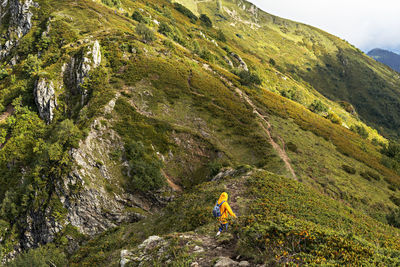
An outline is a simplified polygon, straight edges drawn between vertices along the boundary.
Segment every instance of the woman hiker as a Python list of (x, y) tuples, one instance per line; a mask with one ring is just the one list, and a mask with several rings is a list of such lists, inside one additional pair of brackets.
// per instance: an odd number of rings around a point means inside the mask
[(214, 208), (213, 213), (215, 217), (217, 217), (220, 223), (219, 231), (217, 232), (216, 236), (219, 236), (223, 231), (227, 231), (228, 229), (228, 222), (227, 220), (229, 215), (235, 218), (237, 218), (235, 214), (232, 210), (230, 206), (227, 201), (228, 201), (228, 194), (224, 191), (220, 196), (215, 207)]

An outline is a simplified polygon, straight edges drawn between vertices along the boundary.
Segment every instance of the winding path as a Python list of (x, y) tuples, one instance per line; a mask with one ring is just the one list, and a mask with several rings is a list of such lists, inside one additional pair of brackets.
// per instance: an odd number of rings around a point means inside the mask
[(284, 148), (284, 142), (281, 138), (281, 140), (283, 144), (283, 148), (276, 143), (272, 137), (271, 130), (271, 125), (265, 118), (257, 109), (257, 108), (250, 98), (238, 88), (235, 88), (236, 93), (238, 93), (240, 97), (244, 99), (253, 109), (253, 113), (257, 115), (257, 117), (261, 120), (260, 125), (267, 135), (270, 143), (283, 161), (285, 163), (286, 167), (291, 174), (294, 179), (298, 181), (298, 179), (290, 162), (290, 159), (287, 154)]

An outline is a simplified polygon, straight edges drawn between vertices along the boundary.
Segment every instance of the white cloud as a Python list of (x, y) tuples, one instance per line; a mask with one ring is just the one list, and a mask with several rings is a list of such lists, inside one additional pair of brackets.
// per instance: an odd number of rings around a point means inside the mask
[(400, 52), (400, 1), (392, 0), (371, 1), (353, 0), (253, 0), (249, 0), (265, 11), (271, 14), (296, 21), (305, 23), (322, 29), (346, 40), (363, 50), (367, 51), (375, 47), (384, 48)]

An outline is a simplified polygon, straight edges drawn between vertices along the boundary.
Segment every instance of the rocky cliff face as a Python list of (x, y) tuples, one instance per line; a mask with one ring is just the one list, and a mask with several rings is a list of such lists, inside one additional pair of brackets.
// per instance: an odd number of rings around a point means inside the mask
[(36, 104), (39, 111), (39, 113), (40, 117), (48, 123), (52, 121), (54, 114), (54, 110), (57, 106), (57, 102), (55, 94), (54, 87), (53, 83), (50, 81), (49, 83), (46, 79), (42, 78), (36, 82), (34, 90), (34, 95)]
[[(78, 228), (80, 232), (89, 235), (93, 235), (115, 226), (124, 222), (133, 222), (144, 218), (144, 214), (151, 210), (151, 203), (141, 196), (124, 193), (124, 189), (120, 188), (115, 163), (110, 161), (109, 155), (112, 151), (117, 150), (122, 151), (124, 148), (119, 136), (111, 129), (99, 122), (105, 118), (99, 118), (93, 124), (90, 132), (85, 140), (81, 142), (80, 147), (72, 151), (72, 156), (77, 166), (63, 182), (58, 188), (58, 194), (63, 204), (67, 211), (67, 222)], [(105, 114), (109, 114), (113, 109), (119, 94), (105, 107)], [(117, 187), (113, 192), (107, 192), (106, 185)], [(135, 208), (138, 212), (127, 211), (127, 207)], [(73, 188), (77, 186), (81, 187), (78, 193), (74, 192)]]
[[(91, 70), (95, 69), (100, 66), (102, 58), (101, 53), (101, 48), (99, 42), (96, 40), (91, 44), (83, 48), (83, 50), (77, 56), (73, 57), (68, 65), (64, 76), (64, 80), (67, 85), (71, 91), (74, 95), (80, 94), (82, 96), (81, 100), (82, 106), (87, 98), (87, 91), (82, 86), (88, 77)], [(85, 42), (89, 42), (86, 39)]]
[(31, 0), (2, 0), (0, 4), (0, 10), (1, 24), (9, 24), (7, 31), (3, 34), (3, 38), (7, 41), (0, 46), (0, 58), (3, 58), (9, 55), (11, 49), (15, 47), (18, 43), (19, 39), (28, 33), (32, 27), (32, 21), (31, 21), (33, 14), (31, 10), (32, 7), (39, 7), (38, 4)]

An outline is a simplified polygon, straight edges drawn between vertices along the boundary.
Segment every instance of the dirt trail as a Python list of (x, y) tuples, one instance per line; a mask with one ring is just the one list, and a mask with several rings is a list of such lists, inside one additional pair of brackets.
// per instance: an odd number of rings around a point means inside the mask
[(174, 191), (178, 192), (182, 192), (182, 188), (178, 185), (174, 183), (170, 177), (166, 174), (164, 170), (162, 170), (162, 173), (166, 178), (168, 184)]
[(282, 160), (283, 160), (286, 166), (286, 167), (291, 174), (294, 179), (298, 181), (298, 179), (290, 162), (290, 160), (284, 148), (284, 140), (280, 139), (283, 144), (283, 148), (276, 143), (272, 137), (271, 132), (271, 126), (270, 124), (265, 118), (257, 109), (257, 108), (247, 95), (242, 92), (239, 88), (235, 88), (235, 90), (239, 95), (241, 97), (253, 108), (253, 113), (257, 115), (257, 116), (261, 121), (260, 125), (267, 135), (269, 140), (269, 141)]
[(280, 139), (283, 145), (283, 148), (276, 143), (272, 137), (271, 130), (271, 125), (266, 119), (257, 109), (256, 105), (251, 101), (249, 97), (238, 88), (234, 86), (232, 82), (231, 82), (226, 78), (224, 76), (220, 75), (215, 71), (207, 64), (203, 64), (203, 68), (217, 75), (225, 82), (226, 86), (234, 89), (236, 93), (250, 105), (253, 109), (253, 113), (257, 115), (257, 117), (261, 120), (260, 125), (267, 135), (270, 143), (283, 161), (287, 169), (292, 175), (293, 179), (298, 180), (298, 179), (290, 162), (290, 159), (287, 154), (284, 148), (285, 144), (282, 138)]

